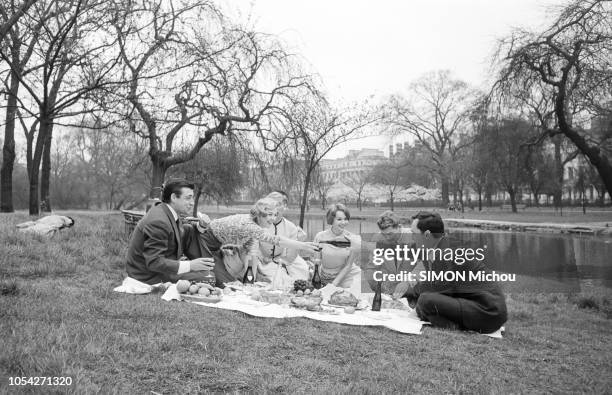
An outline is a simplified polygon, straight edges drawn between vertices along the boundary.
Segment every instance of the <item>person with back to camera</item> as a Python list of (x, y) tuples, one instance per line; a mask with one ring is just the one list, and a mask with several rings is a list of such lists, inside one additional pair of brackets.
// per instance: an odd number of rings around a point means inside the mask
[[(466, 281), (459, 280), (453, 281), (420, 281), (414, 287), (410, 287), (404, 295), (412, 305), (416, 302), (415, 310), (420, 319), (429, 321), (433, 326), (470, 330), (485, 333), (490, 333), (499, 329), (507, 321), (507, 311), (505, 299), (500, 287), (496, 282), (474, 281), (468, 281), (469, 272), (479, 272), (486, 269), (484, 261), (475, 259), (467, 260), (460, 265), (451, 260), (436, 256), (433, 260), (427, 259), (423, 262), (426, 270), (430, 272), (461, 271), (466, 272)], [(427, 212), (419, 212), (413, 219), (411, 229), (417, 247), (446, 250), (448, 248), (455, 250), (464, 247), (456, 241), (449, 238), (444, 232), (444, 224), (439, 214)]]
[(335, 204), (328, 209), (326, 216), (326, 223), (331, 226), (326, 230), (318, 232), (313, 241), (322, 247), (321, 256), (321, 260), (320, 275), (323, 286), (330, 284), (338, 287), (349, 288), (351, 293), (358, 295), (361, 293), (361, 270), (358, 265), (359, 261), (361, 245), (361, 237), (352, 233), (345, 229), (349, 222), (350, 218), (350, 211), (342, 204)]

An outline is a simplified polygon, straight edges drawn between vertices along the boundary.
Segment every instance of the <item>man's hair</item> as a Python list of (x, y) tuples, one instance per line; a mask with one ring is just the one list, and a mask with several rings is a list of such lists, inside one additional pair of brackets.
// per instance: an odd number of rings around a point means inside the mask
[(377, 221), (377, 224), (380, 230), (383, 230), (391, 227), (393, 228), (397, 228), (401, 225), (398, 217), (392, 210), (387, 210), (380, 215)]
[(72, 221), (65, 227), (70, 227), (74, 226), (75, 222), (75, 221), (72, 217), (68, 216), (66, 217), (68, 218)]
[(188, 188), (193, 190), (195, 186), (193, 185), (195, 184), (184, 179), (176, 179), (168, 181), (163, 187), (162, 194), (162, 202), (166, 203), (170, 203), (171, 199), (171, 195), (174, 193), (177, 197), (181, 197), (182, 188)]
[(332, 225), (338, 211), (340, 211), (344, 213), (347, 220), (350, 220), (350, 213), (348, 209), (342, 204), (338, 203), (331, 206), (329, 210), (327, 211), (326, 216), (327, 223), (328, 225)]
[(429, 230), (435, 237), (439, 237), (444, 234), (444, 224), (441, 217), (438, 213), (433, 213), (425, 211), (421, 211), (412, 217), (413, 220), (417, 219), (418, 221), (416, 226), (423, 233)]
[(266, 198), (270, 198), (275, 200), (279, 202), (283, 202), (287, 204), (288, 204), (289, 199), (288, 198), (288, 194), (281, 190), (274, 190), (266, 196)]

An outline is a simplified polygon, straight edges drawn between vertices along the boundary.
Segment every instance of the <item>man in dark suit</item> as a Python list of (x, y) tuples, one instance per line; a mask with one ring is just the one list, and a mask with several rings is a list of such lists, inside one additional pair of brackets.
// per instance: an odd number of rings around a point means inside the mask
[(163, 282), (175, 282), (180, 279), (196, 281), (202, 281), (208, 270), (214, 270), (215, 263), (213, 257), (203, 257), (187, 256), (192, 260), (180, 260), (184, 253), (183, 237), (185, 230), (183, 226), (187, 227), (191, 225), (183, 225), (180, 216), (189, 215), (193, 209), (194, 201), (194, 185), (186, 180), (175, 180), (166, 184), (162, 192), (162, 202), (153, 207), (136, 226), (131, 237), (127, 255), (126, 269), (128, 276), (145, 283), (152, 284)]
[[(484, 333), (491, 333), (500, 328), (507, 321), (507, 311), (505, 299), (500, 287), (496, 282), (486, 281), (471, 281), (457, 280), (451, 281), (434, 279), (430, 281), (420, 281), (413, 287), (409, 286), (404, 296), (412, 303), (416, 302), (415, 310), (420, 319), (429, 321), (432, 325), (442, 327), (472, 330)], [(420, 212), (413, 219), (411, 228), (416, 247), (446, 251), (450, 249), (457, 251), (462, 246), (457, 242), (448, 238), (444, 231), (444, 223), (438, 213)], [(466, 280), (471, 272), (478, 273), (486, 270), (483, 260), (466, 260), (460, 265), (445, 255), (423, 260), (424, 266), (429, 273), (456, 272), (466, 272)]]

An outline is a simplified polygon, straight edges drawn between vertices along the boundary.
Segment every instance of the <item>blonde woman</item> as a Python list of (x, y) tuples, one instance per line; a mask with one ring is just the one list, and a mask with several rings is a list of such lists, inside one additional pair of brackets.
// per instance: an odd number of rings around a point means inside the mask
[[(227, 271), (235, 279), (242, 279), (248, 263), (231, 257), (236, 251), (242, 256), (246, 251), (250, 255), (259, 255), (259, 242), (265, 242), (281, 248), (293, 249), (314, 252), (319, 248), (317, 244), (310, 242), (304, 242), (291, 239), (281, 235), (276, 235), (268, 233), (263, 229), (272, 226), (276, 213), (277, 201), (267, 198), (263, 198), (256, 202), (248, 214), (237, 214), (215, 219), (207, 223), (201, 221), (198, 225), (200, 233), (200, 244), (214, 254), (220, 255), (222, 250), (226, 258), (223, 262)], [(256, 273), (256, 267), (253, 272)]]

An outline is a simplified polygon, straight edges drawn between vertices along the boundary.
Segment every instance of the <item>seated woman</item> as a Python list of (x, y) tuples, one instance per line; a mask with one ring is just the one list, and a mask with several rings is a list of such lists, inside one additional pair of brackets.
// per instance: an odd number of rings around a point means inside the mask
[[(258, 269), (258, 275), (264, 281), (268, 281), (272, 282), (273, 287), (283, 288), (292, 287), (295, 280), (309, 280), (310, 268), (308, 264), (299, 254), (298, 250), (286, 248), (279, 248), (262, 240), (259, 245), (263, 260)], [(283, 216), (288, 207), (288, 199), (287, 194), (281, 191), (275, 191), (265, 196), (277, 202), (277, 214), (270, 227), (265, 227), (265, 231), (273, 235), (281, 235), (293, 240), (305, 240), (306, 236), (305, 232), (299, 227)]]
[[(266, 198), (258, 200), (248, 214), (237, 214), (212, 220), (208, 224), (201, 221), (198, 225), (200, 248), (207, 250), (213, 255), (217, 257), (216, 264), (222, 263), (232, 279), (237, 279), (241, 280), (249, 263), (232, 256), (232, 251), (248, 251), (249, 256), (259, 255), (259, 241), (263, 241), (279, 247), (313, 252), (319, 248), (315, 243), (293, 240), (281, 235), (274, 235), (266, 232), (263, 228), (271, 226), (276, 214), (276, 202), (271, 199)], [(227, 259), (223, 259), (222, 249), (225, 253)], [(256, 273), (257, 269), (255, 266), (253, 272)]]
[[(374, 237), (376, 250), (396, 249), (398, 245), (402, 249), (406, 246), (411, 250), (415, 245), (410, 228), (402, 227), (398, 217), (393, 211), (387, 210), (380, 215), (377, 221), (377, 225), (381, 232)], [(413, 271), (416, 263), (405, 260), (398, 260), (396, 254), (393, 254), (393, 259), (387, 259), (381, 257), (370, 259), (366, 272), (366, 279), (372, 290), (374, 290), (378, 280), (381, 281), (383, 274), (389, 275), (392, 274), (396, 275)], [(398, 298), (402, 297), (407, 290), (410, 284), (402, 281), (382, 281), (381, 286), (383, 293), (389, 294)]]
[(350, 288), (350, 292), (358, 296), (361, 292), (361, 270), (358, 265), (359, 261), (361, 245), (361, 237), (350, 232), (345, 229), (350, 219), (350, 214), (347, 208), (341, 204), (335, 204), (328, 211), (326, 215), (327, 224), (332, 226), (328, 229), (320, 232), (314, 237), (314, 242), (319, 244), (322, 248), (320, 275), (323, 286), (330, 283), (335, 286), (346, 288)]

